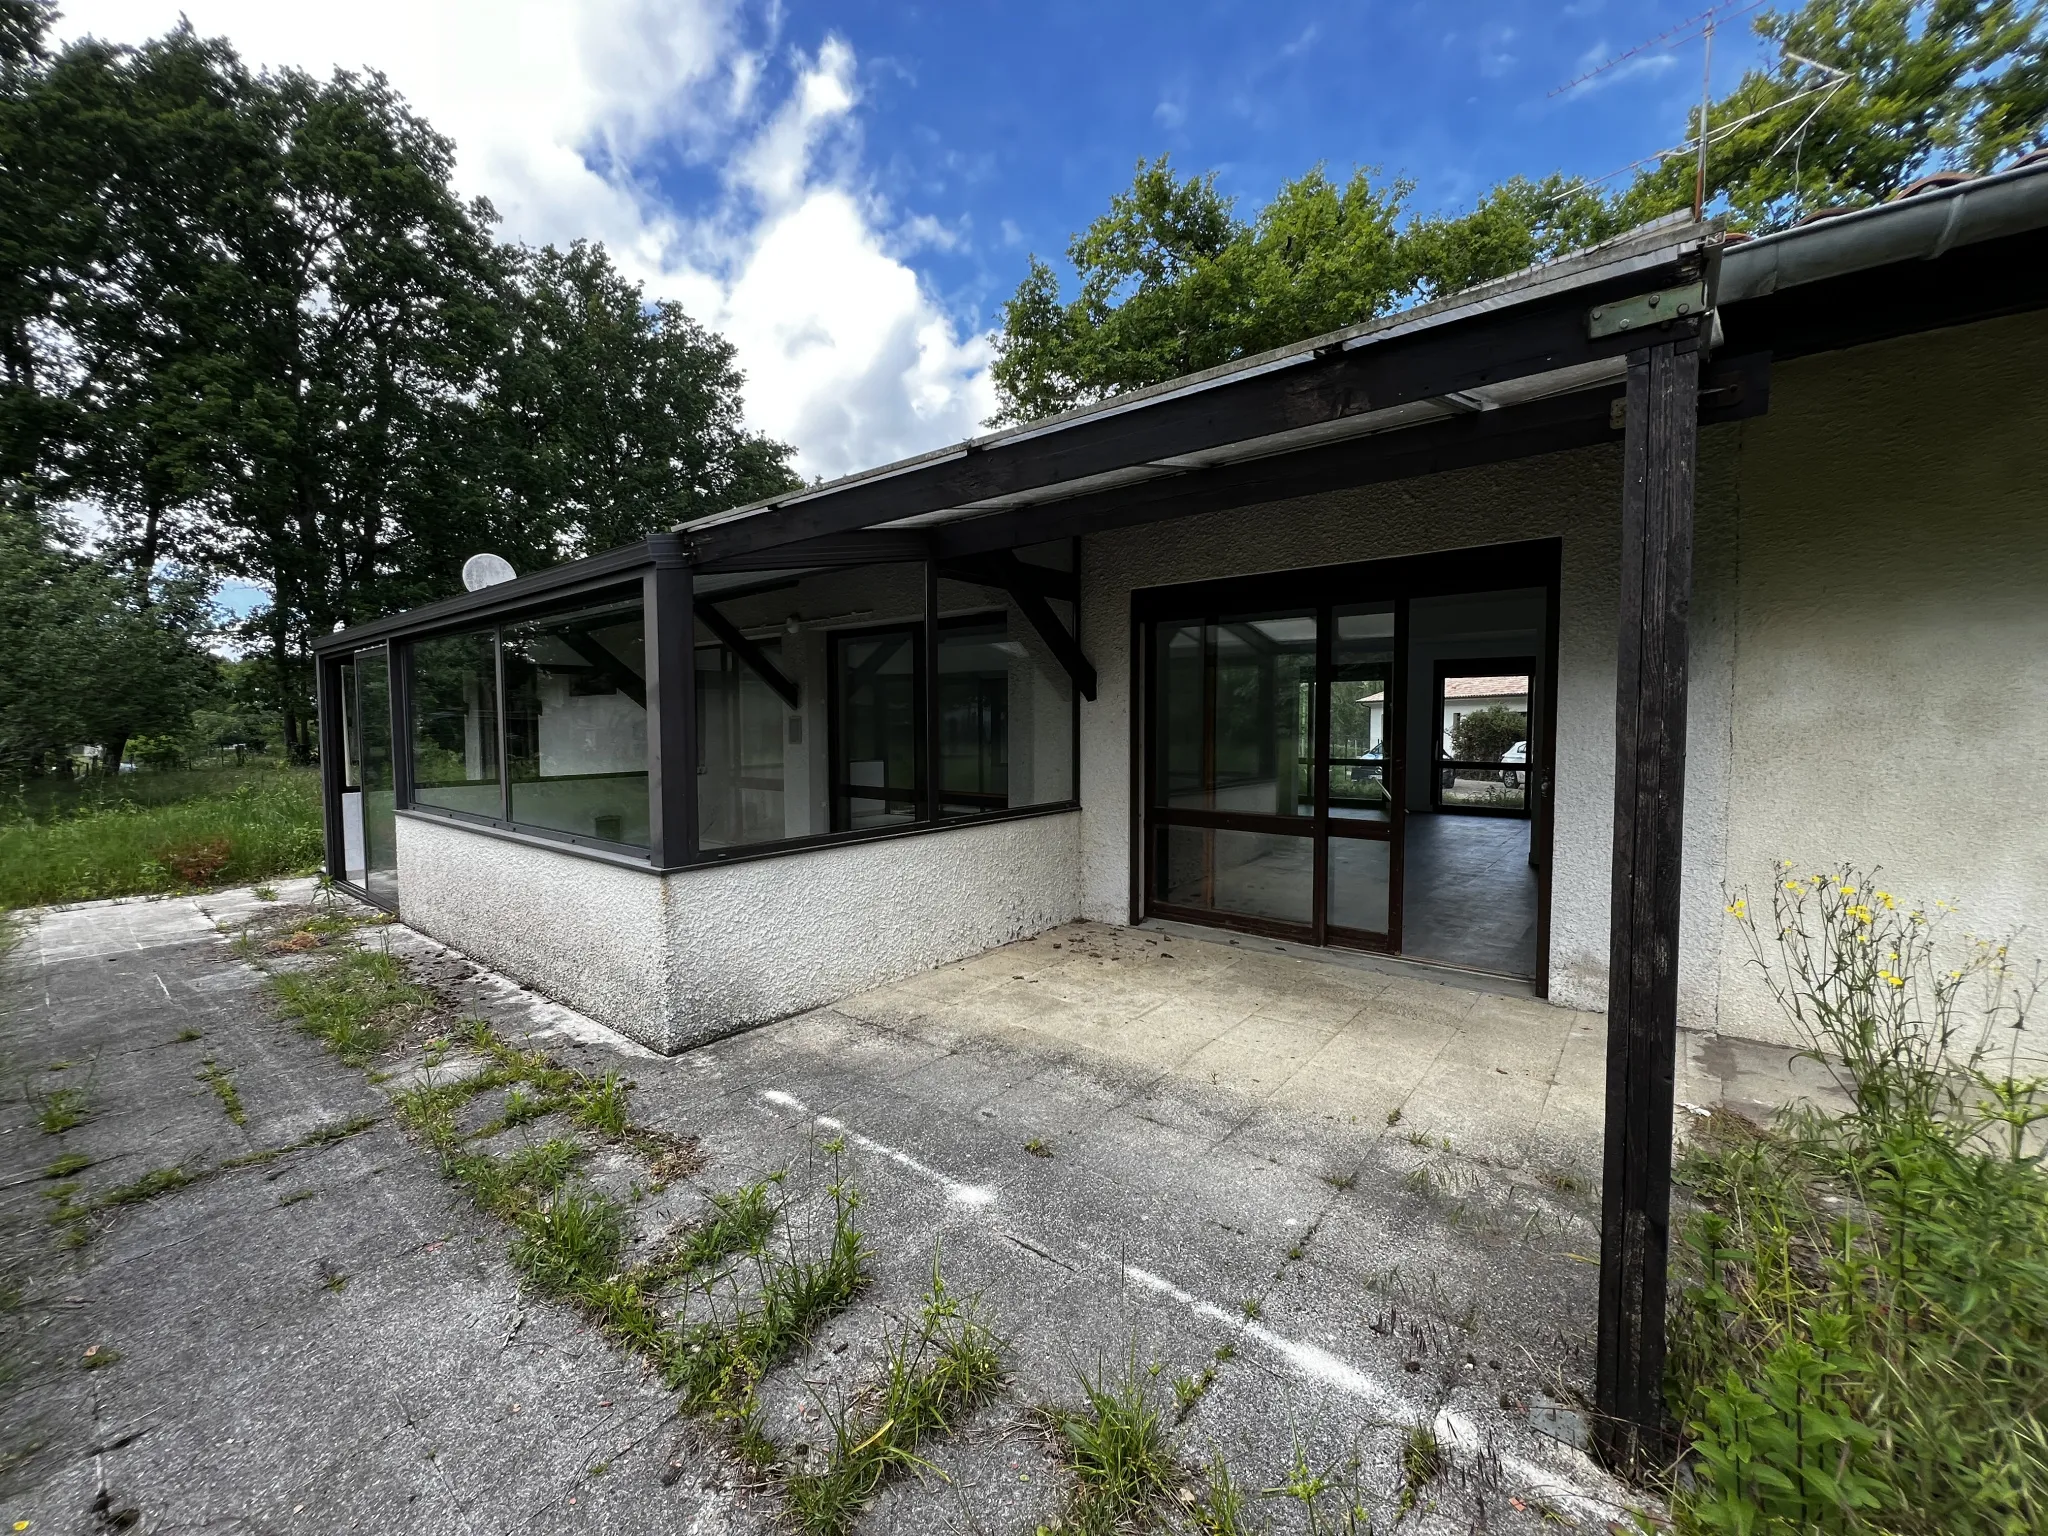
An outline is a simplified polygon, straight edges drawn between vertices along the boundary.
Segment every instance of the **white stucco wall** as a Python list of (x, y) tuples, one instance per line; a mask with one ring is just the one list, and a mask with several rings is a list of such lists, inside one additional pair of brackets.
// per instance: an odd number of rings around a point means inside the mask
[(399, 817), (400, 906), (405, 922), (659, 1050), (675, 1051), (985, 950), (1071, 920), (1079, 913), (1079, 813), (964, 825), (918, 834), (659, 875), (485, 834), (430, 817)]
[[(1719, 617), (1730, 629), (1726, 750), (1730, 766), (1719, 846), (1699, 853), (1760, 892), (1779, 857), (1808, 872), (1845, 860), (1883, 868), (1883, 882), (1903, 900), (1960, 903), (1958, 930), (1996, 936), (2027, 929), (2014, 953), (2048, 957), (2048, 549), (2048, 316), (2034, 313), (1796, 361), (1774, 369), (1770, 414), (1743, 424), (1731, 529), (1741, 574)], [(1719, 953), (1720, 1028), (1756, 1038), (1790, 1038), (1735, 945)]]

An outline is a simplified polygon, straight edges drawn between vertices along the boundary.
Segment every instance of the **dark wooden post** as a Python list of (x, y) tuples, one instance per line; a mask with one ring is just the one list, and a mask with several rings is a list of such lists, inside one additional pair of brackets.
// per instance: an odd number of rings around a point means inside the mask
[(1661, 1450), (1666, 1433), (1662, 1392), (1676, 1033), (1677, 961), (1688, 670), (1687, 642), (1690, 587), (1699, 359), (1696, 341), (1684, 337), (1630, 353), (1627, 368), (1608, 1044), (1599, 1331), (1596, 1368), (1597, 1437), (1610, 1462), (1623, 1463)]
[(655, 562), (643, 578), (644, 618), (647, 630), (647, 699), (650, 770), (650, 853), (653, 866), (666, 869), (687, 863), (695, 852), (697, 782), (695, 728), (695, 630), (691, 569), (675, 541), (656, 540)]

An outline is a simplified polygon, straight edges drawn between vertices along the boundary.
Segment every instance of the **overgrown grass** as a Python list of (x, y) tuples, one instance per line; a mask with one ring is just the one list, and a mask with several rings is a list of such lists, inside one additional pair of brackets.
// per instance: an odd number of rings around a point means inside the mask
[(313, 871), (323, 857), (317, 770), (280, 767), (135, 773), (68, 781), (39, 781), (0, 797), (0, 909), (234, 884)]
[(1138, 1368), (1135, 1343), (1121, 1376), (1112, 1376), (1107, 1362), (1100, 1363), (1095, 1378), (1080, 1378), (1085, 1405), (1084, 1412), (1054, 1411), (1052, 1419), (1077, 1482), (1077, 1498), (1064, 1523), (1081, 1532), (1107, 1531), (1148, 1522), (1180, 1474), (1170, 1449), (1165, 1420), (1149, 1400)]
[(271, 987), (284, 1012), (309, 1033), (320, 1039), (346, 1064), (360, 1066), (389, 1041), (414, 1010), (431, 1004), (431, 993), (407, 980), (401, 962), (386, 950), (348, 947), (338, 950), (308, 970), (279, 973), (271, 977)]
[(1730, 904), (1758, 965), (1807, 1043), (1807, 1054), (1833, 1071), (1850, 1107), (1833, 1116), (1806, 1107), (1763, 1129), (1720, 1115), (1679, 1171), (1698, 1208), (1682, 1224), (1667, 1392), (1688, 1433), (1697, 1482), (1673, 1499), (1681, 1529), (1697, 1532), (2007, 1533), (2048, 1529), (2048, 1187), (2037, 1128), (2048, 1113), (2044, 1079), (2021, 1075), (2026, 1018), (2036, 984), (2016, 974), (2002, 945), (1944, 938), (1944, 913), (1907, 909), (1856, 870), (1776, 880), (1768, 935), (1760, 938), (1744, 897)]
[(1002, 1375), (1002, 1349), (978, 1297), (957, 1298), (948, 1290), (937, 1250), (918, 1318), (885, 1337), (882, 1378), (837, 1411), (826, 1409), (835, 1443), (825, 1470), (793, 1475), (785, 1486), (791, 1514), (799, 1528), (816, 1536), (841, 1536), (891, 1472), (925, 1466), (916, 1453), (921, 1442), (959, 1426), (993, 1391)]

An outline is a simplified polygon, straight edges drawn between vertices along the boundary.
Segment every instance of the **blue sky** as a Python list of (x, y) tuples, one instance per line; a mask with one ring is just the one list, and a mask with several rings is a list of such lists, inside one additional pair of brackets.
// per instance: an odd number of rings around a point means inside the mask
[[(263, 67), (379, 69), (456, 146), (459, 190), (492, 199), (505, 237), (535, 243), (597, 238), (652, 296), (674, 298), (737, 346), (751, 424), (793, 445), (803, 473), (838, 476), (971, 435), (994, 408), (988, 336), (1031, 251), (1052, 259), (1131, 177), (1137, 159), (1168, 152), (1181, 170), (1213, 170), (1247, 217), (1284, 181), (1322, 161), (1337, 176), (1360, 164), (1415, 181), (1414, 210), (1457, 210), (1512, 173), (1601, 176), (1682, 138), (1701, 84), (1698, 31), (1557, 95), (1579, 73), (1688, 19), (1704, 2), (1453, 0), (1433, 5), (1332, 0), (881, 3), (877, 0), (352, 0), (347, 5), (248, 0), (66, 0), (62, 33), (134, 42), (165, 31), (182, 13)], [(1717, 90), (1760, 54), (1748, 24), (1757, 6), (1737, 0), (1716, 45)]]
[[(987, 0), (921, 5), (793, 0), (781, 29), (792, 40), (838, 30), (859, 54), (866, 159), (880, 189), (907, 209), (935, 218), (959, 244), (920, 251), (916, 262), (954, 303), (989, 317), (1018, 281), (1027, 249), (1052, 258), (1130, 177), (1136, 158), (1168, 152), (1183, 170), (1212, 170), (1248, 216), (1283, 182), (1322, 160), (1335, 175), (1362, 165), (1414, 180), (1418, 209), (1463, 208), (1499, 179), (1518, 173), (1600, 176), (1679, 139), (1700, 85), (1700, 43), (1656, 50), (1562, 95), (1549, 94), (1592, 66), (1704, 10), (1700, 0), (1658, 5), (1479, 0), (1437, 5), (1270, 0), (1265, 3), (991, 3)], [(1744, 16), (1716, 39), (1723, 87), (1757, 52)], [(670, 172), (683, 197), (699, 191), (688, 171)]]

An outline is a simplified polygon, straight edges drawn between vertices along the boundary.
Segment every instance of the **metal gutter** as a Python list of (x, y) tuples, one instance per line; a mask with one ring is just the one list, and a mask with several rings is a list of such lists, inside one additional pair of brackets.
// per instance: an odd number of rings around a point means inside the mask
[(2048, 164), (2034, 164), (1804, 224), (1766, 236), (1724, 246), (1716, 301), (1724, 305), (1767, 296), (1779, 290), (1895, 263), (1936, 259), (1954, 248), (2048, 227)]

